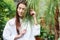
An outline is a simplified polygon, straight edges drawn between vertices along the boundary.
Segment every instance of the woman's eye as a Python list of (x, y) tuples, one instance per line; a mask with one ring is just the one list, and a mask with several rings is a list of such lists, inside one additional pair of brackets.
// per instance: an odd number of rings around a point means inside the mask
[(21, 9), (25, 11), (27, 9), (23, 8)]
[(22, 8), (19, 7), (18, 9), (20, 10)]
[(23, 8), (22, 8), (23, 10), (25, 9)]

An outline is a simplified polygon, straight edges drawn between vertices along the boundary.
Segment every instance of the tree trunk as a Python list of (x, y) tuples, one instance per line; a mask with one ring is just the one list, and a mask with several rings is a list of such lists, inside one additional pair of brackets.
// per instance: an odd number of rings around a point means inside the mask
[(55, 40), (58, 40), (59, 35), (58, 31), (59, 33), (59, 21), (58, 20), (59, 10), (58, 6), (56, 6), (56, 10), (55, 17)]
[(60, 36), (60, 16), (59, 18), (59, 38)]

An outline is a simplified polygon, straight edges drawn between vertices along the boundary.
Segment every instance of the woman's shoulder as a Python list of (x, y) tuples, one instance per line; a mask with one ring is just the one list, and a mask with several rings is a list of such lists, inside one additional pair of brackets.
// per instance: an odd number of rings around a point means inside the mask
[(10, 25), (14, 25), (15, 23), (15, 18), (13, 18), (11, 19), (6, 22)]
[(15, 21), (15, 18), (13, 18), (8, 21), (8, 22), (12, 22)]
[(5, 29), (9, 29), (13, 26), (15, 25), (15, 18), (11, 18), (13, 19), (8, 20), (5, 26)]

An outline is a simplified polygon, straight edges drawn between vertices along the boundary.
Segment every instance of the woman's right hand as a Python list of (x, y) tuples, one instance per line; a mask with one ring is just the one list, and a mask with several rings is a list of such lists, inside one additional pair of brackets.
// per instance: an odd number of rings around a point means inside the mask
[(26, 29), (23, 30), (19, 32), (21, 33), (18, 35), (16, 35), (15, 39), (13, 40), (15, 40), (21, 37), (26, 33)]
[(26, 29), (25, 29), (21, 31), (20, 30), (20, 35), (24, 35), (26, 33)]

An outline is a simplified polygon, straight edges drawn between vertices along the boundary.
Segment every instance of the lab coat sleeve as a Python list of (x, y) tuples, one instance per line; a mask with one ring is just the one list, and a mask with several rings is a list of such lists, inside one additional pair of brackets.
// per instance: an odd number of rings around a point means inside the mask
[(8, 21), (4, 29), (3, 34), (3, 39), (6, 40), (14, 40), (15, 37), (16, 36), (11, 34), (11, 29), (9, 24)]
[(41, 35), (40, 34), (40, 25), (38, 24), (39, 25), (34, 25), (32, 28), (32, 32), (33, 36)]

